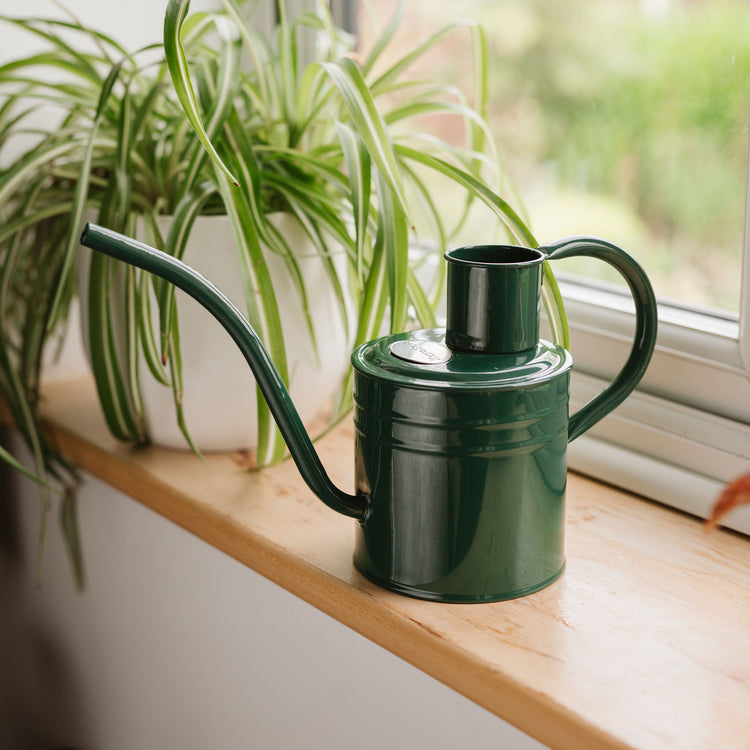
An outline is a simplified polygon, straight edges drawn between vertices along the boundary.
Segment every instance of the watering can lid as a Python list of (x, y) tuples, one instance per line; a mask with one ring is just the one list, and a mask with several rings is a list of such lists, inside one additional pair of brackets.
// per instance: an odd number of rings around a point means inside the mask
[(451, 388), (473, 391), (492, 391), (534, 387), (567, 373), (573, 365), (572, 356), (565, 349), (542, 340), (535, 348), (519, 353), (496, 355), (453, 352), (445, 345), (445, 329), (426, 329), (387, 336), (361, 345), (352, 353), (352, 365), (358, 373), (397, 384), (435, 390)]

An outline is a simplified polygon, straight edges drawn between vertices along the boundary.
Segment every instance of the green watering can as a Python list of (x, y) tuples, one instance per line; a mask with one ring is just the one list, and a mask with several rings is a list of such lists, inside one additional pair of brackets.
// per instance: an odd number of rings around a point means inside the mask
[[(564, 515), (567, 445), (621, 403), (639, 382), (654, 350), (658, 311), (653, 290), (643, 270), (625, 251), (601, 239), (573, 236), (536, 249), (502, 245), (469, 246), (447, 251), (447, 328), (395, 334), (364, 344), (354, 351), (355, 495), (343, 492), (330, 481), (282, 381), (255, 331), (229, 300), (205, 278), (175, 258), (95, 224), (86, 225), (81, 244), (160, 276), (193, 297), (218, 319), (243, 352), (305, 482), (326, 505), (358, 520), (354, 564), (367, 578), (388, 589), (419, 598), (447, 602), (489, 602), (527, 595), (552, 583), (564, 570)], [(614, 266), (629, 284), (636, 308), (635, 340), (628, 360), (611, 384), (570, 418), (568, 412), (571, 357), (565, 349), (538, 339), (543, 261), (575, 256), (593, 256)]]

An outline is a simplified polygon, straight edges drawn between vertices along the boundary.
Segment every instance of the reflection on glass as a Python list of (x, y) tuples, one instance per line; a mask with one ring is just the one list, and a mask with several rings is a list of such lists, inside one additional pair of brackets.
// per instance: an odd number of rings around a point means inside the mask
[[(573, 0), (564, 3), (538, 0), (408, 0), (398, 38), (403, 53), (414, 47), (418, 39), (461, 14), (481, 21), (487, 35), (491, 67), (489, 117), (502, 153), (505, 169), (525, 208), (532, 228), (540, 243), (568, 234), (598, 234), (627, 248), (645, 266), (660, 296), (693, 305), (718, 307), (735, 313), (739, 308), (746, 174), (748, 110), (750, 100), (750, 2), (739, 0)], [(450, 82), (472, 74), (467, 41), (456, 34), (420, 73), (433, 81)], [(387, 21), (397, 1), (381, 0), (376, 4), (363, 1), (359, 13), (360, 33), (365, 51), (373, 4), (381, 24)], [(462, 243), (489, 242), (487, 215), (481, 214), (463, 230)], [(604, 264), (584, 261), (567, 270), (611, 280)], [(449, 138), (456, 123), (442, 125), (441, 135)], [(446, 213), (455, 208), (456, 200), (446, 195)]]

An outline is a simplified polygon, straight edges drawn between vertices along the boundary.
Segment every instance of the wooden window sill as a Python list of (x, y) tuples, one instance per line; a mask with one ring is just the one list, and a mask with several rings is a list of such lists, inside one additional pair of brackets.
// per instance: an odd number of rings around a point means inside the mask
[[(228, 454), (210, 455), (205, 465), (189, 454), (154, 448), (136, 449), (113, 440), (105, 427), (88, 379), (50, 385), (45, 413), (53, 441), (82, 468), (154, 510), (551, 747), (558, 748), (746, 748), (750, 730), (750, 542), (726, 530), (706, 534), (699, 521), (573, 473), (569, 474), (565, 574), (549, 588), (523, 599), (484, 605), (451, 605), (423, 602), (387, 592), (366, 581), (352, 566), (353, 522), (325, 508), (305, 486), (291, 461), (261, 472), (242, 471)], [(321, 458), (333, 480), (345, 488), (353, 485), (353, 431), (347, 420), (318, 443)]]

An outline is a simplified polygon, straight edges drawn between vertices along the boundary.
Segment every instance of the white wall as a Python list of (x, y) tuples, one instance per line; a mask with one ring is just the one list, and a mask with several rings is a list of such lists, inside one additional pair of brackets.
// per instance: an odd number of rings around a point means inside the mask
[(43, 587), (33, 585), (39, 500), (31, 484), (0, 469), (0, 738), (1, 748), (96, 748), (106, 750), (217, 750), (243, 748), (304, 750), (311, 748), (374, 750), (448, 750), (453, 748), (535, 750), (543, 746), (466, 699), (129, 498), (88, 477), (80, 498), (80, 518), (89, 581), (83, 594), (75, 593), (54, 513), (50, 516), (50, 535)]
[[(167, 4), (166, 0), (127, 0), (123, 3), (112, 0), (62, 0), (65, 7), (79, 18), (82, 23), (112, 36), (129, 49), (161, 41), (164, 12)], [(65, 14), (50, 0), (25, 0), (13, 3), (4, 0), (0, 13), (22, 17), (45, 17), (66, 18)], [(30, 47), (32, 37), (21, 32), (9, 33), (3, 25), (0, 47), (0, 58), (7, 59), (24, 54)], [(191, 12), (219, 7), (219, 0), (191, 0)]]

